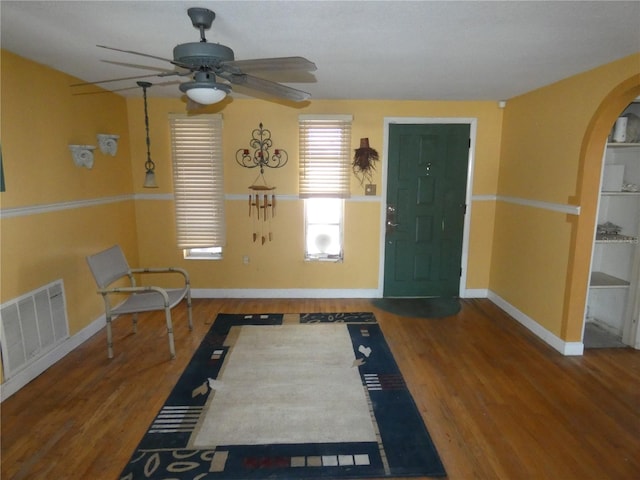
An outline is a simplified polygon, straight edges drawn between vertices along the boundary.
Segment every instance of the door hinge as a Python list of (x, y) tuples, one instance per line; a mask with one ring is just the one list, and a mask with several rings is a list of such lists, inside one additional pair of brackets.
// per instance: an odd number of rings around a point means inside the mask
[(462, 267), (460, 267), (459, 273), (459, 277), (463, 276), (462, 275)]
[(471, 140), (469, 137), (468, 142), (468, 148), (472, 147), (471, 146)]

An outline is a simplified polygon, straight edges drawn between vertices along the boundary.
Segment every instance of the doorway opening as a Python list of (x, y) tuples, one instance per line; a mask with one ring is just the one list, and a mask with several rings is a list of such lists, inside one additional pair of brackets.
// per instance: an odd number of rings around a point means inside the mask
[(637, 345), (638, 336), (637, 324), (640, 310), (640, 250), (637, 245), (640, 234), (640, 102), (636, 99), (620, 113), (608, 136), (601, 166), (601, 184), (599, 189), (595, 231), (583, 335), (583, 348), (618, 348)]

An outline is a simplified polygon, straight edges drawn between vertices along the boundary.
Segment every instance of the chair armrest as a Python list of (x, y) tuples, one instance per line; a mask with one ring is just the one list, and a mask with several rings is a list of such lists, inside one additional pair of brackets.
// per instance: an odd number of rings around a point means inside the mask
[(165, 289), (160, 287), (150, 286), (142, 286), (140, 287), (118, 287), (107, 289), (99, 289), (98, 293), (105, 295), (119, 293), (140, 293), (153, 291), (161, 294), (164, 300), (165, 306), (169, 306), (169, 297)]
[(159, 268), (138, 268), (130, 269), (130, 273), (178, 273), (183, 275), (186, 284), (190, 284), (190, 280), (188, 272), (184, 269), (177, 267), (163, 267)]

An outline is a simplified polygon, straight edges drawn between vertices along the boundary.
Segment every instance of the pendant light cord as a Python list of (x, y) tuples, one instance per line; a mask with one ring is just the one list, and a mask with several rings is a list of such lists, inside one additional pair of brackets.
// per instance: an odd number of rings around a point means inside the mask
[(144, 82), (137, 82), (142, 85), (143, 90), (144, 108), (145, 121), (146, 137), (147, 155), (147, 159), (145, 163), (145, 167), (147, 172), (153, 172), (155, 168), (155, 165), (151, 158), (150, 153), (150, 147), (149, 124), (147, 106), (147, 99), (146, 90), (149, 85)]

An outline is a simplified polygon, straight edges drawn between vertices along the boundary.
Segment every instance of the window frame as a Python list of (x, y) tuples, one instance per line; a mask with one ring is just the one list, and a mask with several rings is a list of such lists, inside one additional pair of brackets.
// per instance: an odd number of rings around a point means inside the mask
[(172, 161), (177, 247), (183, 250), (183, 259), (216, 260), (222, 259), (223, 251), (226, 241), (226, 229), (224, 183), (224, 166), (222, 146), (222, 114), (209, 114), (193, 115), (169, 113), (169, 121)]
[[(299, 115), (299, 147), (300, 159), (299, 182), (299, 197), (304, 200), (304, 261), (340, 262), (344, 261), (345, 199), (350, 197), (351, 167), (351, 124), (353, 119), (351, 115)], [(340, 200), (340, 215), (338, 230), (339, 254), (310, 253), (308, 246), (309, 236), (309, 200)], [(319, 225), (337, 225), (334, 223), (325, 223)]]

